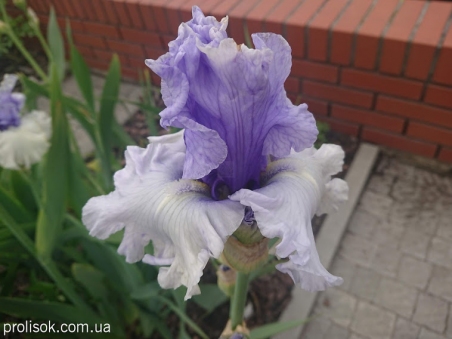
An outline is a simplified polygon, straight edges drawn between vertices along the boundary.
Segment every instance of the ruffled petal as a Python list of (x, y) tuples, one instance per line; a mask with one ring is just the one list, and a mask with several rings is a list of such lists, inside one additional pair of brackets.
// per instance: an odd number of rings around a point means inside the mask
[[(187, 287), (186, 299), (199, 292), (198, 285), (202, 271), (210, 257), (219, 257), (227, 239), (239, 226), (244, 214), (244, 208), (239, 203), (227, 200), (215, 201), (211, 199), (208, 186), (201, 182), (182, 178), (182, 172), (185, 156), (183, 141), (184, 132), (180, 132), (176, 135), (150, 138), (152, 143), (145, 148), (131, 146), (126, 149), (126, 167), (114, 175), (115, 191), (107, 195), (90, 199), (83, 209), (83, 221), (91, 235), (104, 239), (125, 227), (124, 237), (117, 252), (126, 256), (127, 262), (135, 262), (140, 260), (153, 265), (171, 265), (168, 267), (160, 267), (158, 281), (163, 288), (176, 288), (182, 285)], [(154, 251), (153, 255), (145, 254), (144, 248), (152, 240)]]
[[(287, 156), (292, 148), (298, 151), (311, 146), (318, 135), (313, 115), (307, 111), (307, 105), (294, 106), (287, 97), (283, 84), (290, 71), (291, 63), (290, 46), (281, 36), (269, 33), (252, 35), (257, 49), (250, 49), (243, 45), (238, 46), (233, 40), (226, 37), (227, 20), (217, 21), (212, 17), (205, 17), (198, 7), (193, 7), (193, 20), (180, 26), (177, 39), (170, 43), (170, 51), (156, 60), (146, 60), (147, 65), (162, 78), (162, 95), (167, 107), (161, 114), (163, 127), (173, 126), (187, 129), (185, 140), (187, 147), (186, 165), (184, 169), (184, 178), (201, 178), (216, 169), (214, 175), (228, 186), (231, 192), (258, 183), (260, 172), (266, 164), (266, 155), (270, 154), (277, 157)], [(200, 149), (200, 144), (209, 146)]]
[(13, 90), (18, 79), (16, 75), (5, 74), (3, 79), (0, 85), (0, 131), (4, 131), (11, 127), (16, 127), (20, 125), (20, 112), (24, 104), (25, 100), (25, 96), (21, 93), (12, 93), (12, 89)]
[(28, 168), (33, 164), (39, 162), (48, 149), (51, 132), (51, 119), (45, 112), (37, 111), (34, 111), (24, 116), (19, 127), (11, 127), (4, 131), (0, 131), (0, 166), (9, 169), (18, 169), (22, 166)]
[(320, 262), (312, 230), (311, 220), (315, 213), (321, 211), (328, 211), (337, 207), (340, 202), (346, 200), (347, 184), (339, 179), (330, 180), (332, 172), (338, 170), (338, 154), (345, 155), (341, 149), (333, 145), (324, 145), (318, 150), (308, 149), (300, 153), (292, 153), (289, 157), (277, 160), (269, 164), (263, 176), (263, 187), (253, 191), (243, 189), (230, 196), (230, 199), (251, 207), (261, 233), (268, 238), (280, 238), (281, 242), (276, 248), (276, 255), (281, 258), (290, 258), (287, 263), (281, 264), (277, 267), (280, 271), (290, 274), (294, 281), (301, 284), (302, 288), (311, 291), (323, 290), (329, 286), (334, 286), (342, 283), (342, 279), (329, 274)]

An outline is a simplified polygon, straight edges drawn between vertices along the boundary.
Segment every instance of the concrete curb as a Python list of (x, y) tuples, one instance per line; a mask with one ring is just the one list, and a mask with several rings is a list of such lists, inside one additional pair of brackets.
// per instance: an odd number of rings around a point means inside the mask
[[(316, 244), (320, 259), (327, 270), (331, 264), (347, 226), (349, 220), (353, 212), (379, 153), (379, 147), (362, 142), (358, 150), (347, 174), (345, 179), (349, 185), (349, 200), (336, 213), (328, 215), (324, 222), (316, 239)], [(314, 293), (308, 292), (296, 286), (293, 290), (291, 302), (285, 310), (281, 317), (280, 321), (283, 322), (308, 318), (316, 300), (318, 293)], [(291, 339), (300, 338), (304, 325), (302, 325), (273, 337), (273, 339)]]

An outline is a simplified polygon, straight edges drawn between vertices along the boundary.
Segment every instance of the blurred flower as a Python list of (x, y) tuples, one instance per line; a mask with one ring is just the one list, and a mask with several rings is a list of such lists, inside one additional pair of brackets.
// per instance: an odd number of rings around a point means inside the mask
[(20, 9), (25, 10), (27, 8), (27, 4), (26, 0), (13, 0), (13, 4)]
[[(179, 27), (177, 39), (169, 43), (169, 52), (156, 60), (146, 60), (147, 65), (162, 78), (162, 95), (167, 108), (161, 112), (161, 123), (163, 127), (173, 126), (184, 130), (174, 135), (149, 138), (150, 143), (147, 148), (129, 147), (126, 152), (126, 167), (114, 175), (115, 191), (106, 196), (92, 198), (83, 209), (83, 221), (92, 235), (104, 239), (125, 227), (124, 237), (118, 251), (131, 263), (140, 260), (153, 265), (170, 266), (160, 268), (159, 283), (164, 288), (187, 286), (186, 299), (199, 292), (198, 283), (209, 257), (219, 257), (229, 236), (242, 225), (259, 228), (260, 233), (267, 238), (281, 238), (281, 243), (276, 248), (276, 255), (289, 260), (277, 268), (288, 273), (307, 290), (319, 290), (342, 283), (342, 279), (329, 274), (319, 261), (312, 232), (311, 219), (315, 213), (328, 212), (347, 198), (347, 184), (339, 179), (331, 180), (331, 176), (341, 170), (344, 154), (339, 146), (325, 145), (319, 150), (311, 148), (317, 136), (315, 121), (305, 104), (294, 106), (287, 97), (283, 86), (291, 67), (291, 48), (280, 35), (266, 33), (254, 34), (252, 38), (256, 49), (237, 44), (226, 35), (227, 17), (219, 22), (213, 17), (205, 17), (198, 7), (193, 7), (193, 19)], [(145, 254), (144, 248), (151, 240), (154, 245), (154, 255)]]
[(6, 33), (9, 27), (8, 24), (7, 25), (4, 21), (0, 20), (0, 34), (5, 33)]
[(29, 21), (29, 23), (35, 26), (35, 27), (39, 27), (39, 19), (34, 10), (30, 7), (27, 8), (27, 13)]
[(22, 93), (13, 93), (12, 91), (17, 80), (16, 75), (5, 75), (0, 87), (0, 166), (5, 168), (14, 169), (18, 169), (22, 166), (28, 167), (32, 164), (38, 162), (46, 152), (49, 146), (49, 140), (51, 133), (51, 122), (50, 118), (45, 112), (37, 111), (33, 111), (21, 117), (20, 112), (23, 106), (25, 98)]

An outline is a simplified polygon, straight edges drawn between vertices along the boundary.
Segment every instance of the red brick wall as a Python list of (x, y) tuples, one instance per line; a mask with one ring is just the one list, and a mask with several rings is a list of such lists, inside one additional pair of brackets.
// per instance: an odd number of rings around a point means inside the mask
[(207, 14), (220, 18), (229, 14), (229, 34), (238, 42), (244, 42), (244, 27), (250, 32), (270, 31), (284, 35), (293, 49), (293, 72), (285, 84), (290, 98), (296, 98), (299, 94), (319, 120), (328, 122), (333, 129), (358, 136), (364, 140), (452, 163), (452, 3), (443, 1), (351, 0), (109, 0), (28, 0), (44, 22), (50, 3), (54, 5), (61, 22), (66, 17), (70, 18), (76, 43), (91, 66), (105, 70), (112, 52), (118, 53), (123, 63), (123, 76), (136, 78), (138, 68), (144, 67), (144, 58), (156, 58), (167, 51), (167, 43), (176, 37), (179, 23), (191, 19), (191, 6), (197, 4)]

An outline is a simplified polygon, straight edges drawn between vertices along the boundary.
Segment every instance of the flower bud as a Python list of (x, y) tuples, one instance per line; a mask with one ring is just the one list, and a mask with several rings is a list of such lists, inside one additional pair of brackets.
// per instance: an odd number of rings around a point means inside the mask
[(29, 21), (30, 24), (35, 26), (39, 26), (39, 19), (35, 12), (32, 8), (29, 7), (27, 10), (27, 14)]
[(217, 271), (217, 282), (218, 286), (222, 292), (226, 294), (228, 297), (232, 297), (234, 291), (236, 280), (236, 271), (233, 269), (225, 265), (220, 265)]
[(7, 25), (4, 21), (0, 20), (0, 34), (2, 34), (7, 32), (9, 28), (8, 23)]
[(265, 264), (268, 258), (268, 239), (264, 237), (260, 232), (256, 222), (254, 221), (250, 223), (244, 221), (235, 232), (228, 239), (225, 245), (221, 258), (223, 263), (242, 273), (249, 273), (254, 270)]

